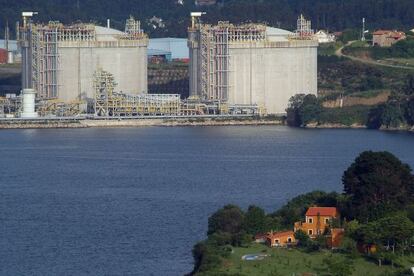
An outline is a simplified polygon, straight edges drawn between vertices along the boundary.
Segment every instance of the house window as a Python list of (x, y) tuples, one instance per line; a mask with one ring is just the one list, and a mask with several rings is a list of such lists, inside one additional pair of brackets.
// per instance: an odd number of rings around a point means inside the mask
[(275, 244), (279, 244), (279, 239), (276, 239), (275, 242)]
[(290, 243), (292, 242), (292, 238), (290, 237), (288, 237), (287, 242)]
[(308, 223), (311, 224), (313, 223), (313, 219), (312, 218), (308, 218)]
[(330, 220), (329, 218), (325, 218), (325, 223), (328, 224), (329, 224)]
[(308, 230), (308, 235), (313, 235), (313, 230), (311, 229)]

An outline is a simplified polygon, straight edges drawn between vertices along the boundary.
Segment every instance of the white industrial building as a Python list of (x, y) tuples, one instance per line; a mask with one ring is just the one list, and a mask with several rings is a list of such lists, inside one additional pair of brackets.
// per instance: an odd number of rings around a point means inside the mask
[(148, 50), (152, 52), (162, 51), (163, 52), (169, 52), (172, 60), (188, 60), (189, 56), (189, 52), (187, 44), (187, 39), (185, 38), (172, 38), (169, 37), (165, 38), (153, 38), (149, 39)]
[(147, 49), (148, 39), (140, 27), (140, 22), (131, 18), (126, 21), (125, 32), (106, 27), (97, 26), (92, 24), (77, 24), (66, 26), (58, 22), (50, 22), (46, 25), (24, 22), (21, 33), (23, 77), (22, 87), (36, 89), (38, 98), (47, 99), (57, 99), (67, 102), (78, 100), (85, 100), (94, 98), (94, 74), (99, 70), (104, 70), (113, 74), (119, 90), (132, 94), (147, 93)]
[(289, 99), (296, 94), (317, 94), (317, 52), (318, 42), (313, 39), (314, 34), (310, 27), (310, 23), (301, 16), (298, 20), (298, 29), (295, 33), (259, 24), (248, 24), (236, 26), (225, 22), (220, 22), (214, 26), (202, 24), (194, 16), (189, 30), (190, 66), (190, 96), (204, 100), (225, 102), (231, 105), (256, 105), (264, 107), (269, 114), (276, 114), (285, 113)]
[(335, 35), (333, 34), (327, 33), (329, 32), (322, 30), (318, 30), (320, 31), (316, 32), (314, 37), (320, 44), (327, 43), (331, 43), (336, 41)]

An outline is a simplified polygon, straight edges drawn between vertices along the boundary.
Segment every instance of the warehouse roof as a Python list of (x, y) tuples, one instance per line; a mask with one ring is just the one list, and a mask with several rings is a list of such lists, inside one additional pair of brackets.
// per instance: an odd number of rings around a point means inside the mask
[(149, 40), (148, 50), (149, 49), (151, 49), (163, 51), (170, 52), (173, 59), (184, 59), (189, 58), (189, 50), (187, 44), (187, 38), (175, 38), (167, 37), (165, 38), (153, 38)]
[[(9, 40), (9, 50), (12, 51), (17, 51), (17, 41), (15, 40)], [(5, 48), (6, 46), (5, 40), (1, 39), (0, 40), (0, 48)]]
[(150, 56), (154, 56), (163, 55), (168, 56), (166, 55), (171, 55), (171, 52), (162, 50), (154, 49), (148, 49), (147, 51), (147, 55)]

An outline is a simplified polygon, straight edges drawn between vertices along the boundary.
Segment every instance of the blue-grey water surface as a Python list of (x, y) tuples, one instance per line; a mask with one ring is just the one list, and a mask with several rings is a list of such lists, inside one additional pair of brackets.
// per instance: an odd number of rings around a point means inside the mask
[(328, 191), (341, 191), (341, 174), (362, 150), (389, 150), (414, 168), (414, 134), (358, 130), (307, 130), (276, 126), (246, 127), (207, 127), (87, 129), (39, 130), (0, 130), (0, 275), (182, 275), (192, 270), (191, 248), (195, 242), (205, 237), (208, 216), (218, 208), (228, 203), (235, 203), (245, 208), (250, 204), (256, 204), (271, 212), (295, 195), (317, 189)]

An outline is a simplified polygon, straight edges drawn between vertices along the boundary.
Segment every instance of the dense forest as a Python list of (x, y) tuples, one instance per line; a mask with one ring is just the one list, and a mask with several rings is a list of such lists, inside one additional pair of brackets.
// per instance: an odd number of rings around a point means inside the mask
[[(414, 0), (368, 0), (362, 1), (356, 0), (221, 0), (215, 5), (208, 7), (194, 7), (194, 0), (184, 0), (182, 5), (176, 0), (149, 0), (129, 1), (125, 0), (111, 1), (104, 1), (92, 0), (84, 1), (76, 0), (72, 1), (58, 0), (22, 0), (16, 1), (0, 0), (0, 29), (8, 21), (13, 33), (16, 21), (20, 19), (20, 12), (25, 11), (36, 11), (40, 13), (35, 20), (45, 22), (52, 20), (58, 20), (65, 23), (71, 23), (79, 20), (85, 22), (93, 22), (104, 24), (107, 18), (111, 19), (114, 27), (123, 28), (124, 21), (127, 16), (132, 15), (142, 20), (144, 28), (151, 36), (172, 36), (185, 37), (191, 11), (202, 10), (208, 12), (204, 19), (207, 22), (215, 22), (219, 20), (227, 20), (235, 23), (251, 21), (256, 22), (264, 22), (274, 26), (290, 29), (294, 28), (297, 15), (303, 13), (312, 20), (314, 29), (328, 29), (333, 31), (342, 30), (346, 28), (360, 28), (362, 16), (367, 18), (367, 25), (368, 29), (383, 28), (397, 28), (406, 30), (414, 28)], [(155, 16), (162, 19), (165, 27), (151, 23), (150, 19)]]

